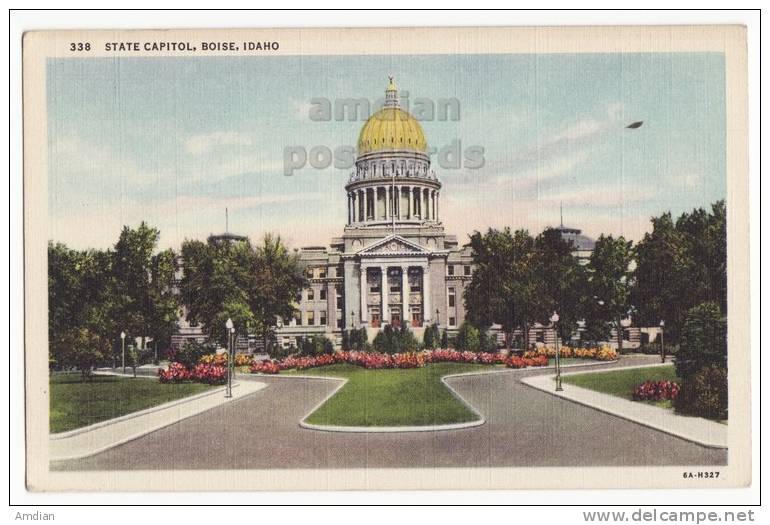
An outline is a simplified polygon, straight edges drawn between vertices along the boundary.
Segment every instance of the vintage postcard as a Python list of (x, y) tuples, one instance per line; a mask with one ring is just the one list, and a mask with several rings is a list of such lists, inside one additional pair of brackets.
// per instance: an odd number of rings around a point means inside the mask
[(33, 491), (625, 488), (720, 488), (746, 486), (751, 480), (748, 231), (747, 65), (745, 28), (737, 26), (643, 27), (606, 27), (299, 29), (28, 32), (23, 41), (27, 487)]

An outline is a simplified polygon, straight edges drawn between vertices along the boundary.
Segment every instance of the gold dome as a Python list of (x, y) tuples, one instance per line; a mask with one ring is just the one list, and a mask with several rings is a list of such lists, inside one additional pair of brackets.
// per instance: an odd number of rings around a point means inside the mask
[(358, 155), (362, 155), (377, 151), (408, 150), (425, 153), (427, 145), (423, 130), (420, 124), (412, 115), (398, 107), (397, 89), (391, 77), (390, 83), (386, 91), (386, 98), (385, 107), (370, 116), (362, 128), (358, 140)]

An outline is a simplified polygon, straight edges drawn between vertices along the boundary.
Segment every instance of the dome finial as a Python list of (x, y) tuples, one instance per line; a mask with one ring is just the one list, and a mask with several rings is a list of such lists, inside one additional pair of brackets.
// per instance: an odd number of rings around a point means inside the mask
[(388, 75), (389, 83), (386, 90), (386, 97), (384, 107), (399, 107), (398, 94), (397, 88), (394, 82), (394, 77), (392, 74)]

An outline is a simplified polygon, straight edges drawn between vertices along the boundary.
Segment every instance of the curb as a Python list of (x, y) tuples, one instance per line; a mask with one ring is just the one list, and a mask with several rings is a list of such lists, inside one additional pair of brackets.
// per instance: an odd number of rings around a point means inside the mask
[[(563, 400), (587, 407), (631, 422), (681, 439), (707, 448), (716, 449), (728, 449), (727, 445), (707, 441), (684, 434), (682, 432), (650, 423), (650, 422), (633, 417), (622, 411), (595, 405), (583, 400), (572, 398), (540, 385), (532, 384), (542, 379), (542, 375), (529, 378), (523, 378), (520, 383), (530, 388), (546, 393)], [(653, 366), (662, 366), (658, 364), (656, 365), (649, 365), (622, 367), (612, 369), (612, 371), (636, 368), (645, 368)], [(570, 388), (595, 392), (571, 384)]]
[[(93, 449), (83, 453), (79, 453), (54, 457), (49, 457), (49, 462), (54, 462), (74, 460), (90, 457), (105, 451), (135, 440), (152, 433), (190, 418), (201, 414), (207, 411), (222, 405), (218, 405), (202, 411), (190, 414), (185, 416), (136, 433), (109, 443), (109, 444)], [(100, 427), (115, 423), (124, 421), (142, 415), (141, 412), (150, 413), (158, 410), (159, 406), (145, 411), (137, 412), (126, 415), (130, 417), (123, 416), (95, 424)], [(96, 430), (98, 427), (92, 426), (81, 429), (76, 429), (78, 432), (69, 436), (65, 436), (61, 433), (49, 436), (49, 440), (61, 439), (65, 437), (72, 437), (84, 431), (84, 429)], [(204, 396), (200, 395), (183, 398), (183, 401), (191, 401)], [(251, 393), (244, 394), (244, 397), (257, 393), (268, 386), (265, 385)], [(222, 393), (225, 389), (217, 389), (213, 392), (206, 392), (205, 395), (209, 395), (215, 393)], [(180, 399), (165, 405), (166, 408), (179, 404)], [(227, 402), (239, 400), (240, 398), (233, 397)], [(240, 384), (234, 383), (232, 388), (236, 388)]]
[[(285, 379), (301, 378), (339, 381), (341, 383), (327, 395), (306, 414), (301, 419), (299, 423), (300, 427), (310, 430), (329, 432), (369, 433), (392, 433), (427, 432), (459, 430), (481, 426), (485, 424), (486, 420), (482, 413), (462, 397), (447, 381), (453, 378), (469, 376), (487, 375), (503, 373), (512, 373), (536, 370), (555, 370), (555, 366), (536, 367), (519, 369), (508, 368), (450, 374), (440, 378), (441, 383), (446, 387), (453, 396), (479, 418), (468, 422), (439, 425), (407, 426), (386, 427), (382, 426), (343, 426), (311, 424), (306, 421), (311, 415), (330, 399), (349, 381), (345, 378), (341, 378), (307, 375), (293, 375), (289, 376), (277, 374), (249, 374), (251, 375), (269, 377), (281, 377)], [(576, 363), (562, 366), (562, 368), (593, 366), (614, 363), (619, 360), (611, 361), (596, 361), (589, 363)]]
[[(211, 395), (224, 392), (226, 387), (215, 388), (208, 391), (175, 400), (159, 405), (106, 420), (95, 423), (91, 425), (63, 432), (49, 434), (49, 439), (56, 440), (72, 437), (86, 432), (91, 431), (116, 423), (122, 422), (155, 412), (173, 407), (187, 402), (192, 401)], [(233, 388), (239, 386), (234, 383)]]

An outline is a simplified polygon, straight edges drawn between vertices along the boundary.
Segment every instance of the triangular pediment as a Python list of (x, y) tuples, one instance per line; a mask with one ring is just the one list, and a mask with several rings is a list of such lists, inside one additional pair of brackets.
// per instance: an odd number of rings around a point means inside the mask
[(390, 235), (371, 244), (358, 251), (358, 254), (363, 256), (372, 255), (427, 255), (431, 252), (420, 245), (405, 239), (397, 235)]

